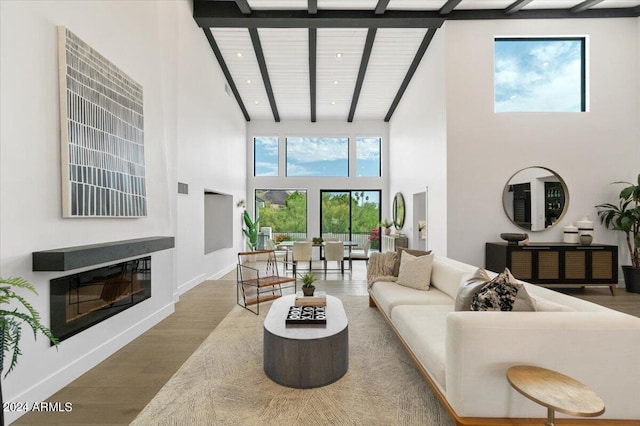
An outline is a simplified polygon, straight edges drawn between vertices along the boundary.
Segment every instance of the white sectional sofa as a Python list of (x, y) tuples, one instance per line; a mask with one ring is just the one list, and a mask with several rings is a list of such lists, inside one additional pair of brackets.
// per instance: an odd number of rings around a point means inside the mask
[[(539, 366), (566, 374), (588, 385), (602, 397), (606, 406), (605, 414), (595, 419), (580, 418), (577, 424), (587, 424), (591, 421), (601, 422), (605, 419), (625, 419), (618, 424), (640, 424), (640, 319), (585, 301), (524, 282), (526, 290), (534, 300), (539, 310), (535, 312), (493, 312), (455, 311), (454, 304), (461, 282), (478, 268), (448, 258), (435, 256), (430, 277), (430, 287), (427, 291), (406, 287), (390, 281), (370, 281), (370, 306), (377, 306), (398, 336), (422, 373), (458, 424), (512, 424), (525, 423), (527, 418), (538, 418), (543, 425), (547, 410), (523, 396), (510, 387), (505, 373), (510, 366), (522, 364)], [(569, 417), (558, 414), (558, 418)]]

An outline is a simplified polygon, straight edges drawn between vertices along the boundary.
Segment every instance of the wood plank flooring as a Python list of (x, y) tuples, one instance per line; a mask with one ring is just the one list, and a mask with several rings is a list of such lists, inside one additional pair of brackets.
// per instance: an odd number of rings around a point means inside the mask
[[(206, 281), (181, 296), (174, 313), (125, 347), (48, 399), (52, 402), (72, 402), (73, 410), (67, 413), (29, 413), (12, 424), (19, 425), (49, 425), (53, 424), (76, 425), (128, 425), (235, 305), (235, 271), (216, 281)], [(354, 262), (354, 271), (348, 272), (343, 276), (338, 272), (329, 272), (325, 278), (324, 272), (318, 271), (315, 275), (320, 279), (316, 284), (317, 288), (335, 296), (348, 295), (367, 295), (365, 262)], [(611, 296), (608, 287), (591, 287), (586, 289), (566, 289), (564, 293), (640, 317), (640, 294), (628, 293), (619, 288), (616, 296)]]

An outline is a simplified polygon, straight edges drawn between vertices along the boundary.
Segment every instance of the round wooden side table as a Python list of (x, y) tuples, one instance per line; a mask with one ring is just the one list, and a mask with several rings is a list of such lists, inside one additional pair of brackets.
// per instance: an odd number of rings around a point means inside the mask
[(507, 371), (507, 378), (512, 387), (527, 398), (543, 406), (547, 407), (548, 413), (545, 426), (555, 426), (555, 411), (570, 415), (581, 417), (596, 417), (605, 412), (605, 405), (602, 399), (588, 386), (570, 377), (554, 371), (538, 367), (526, 365), (511, 366)]

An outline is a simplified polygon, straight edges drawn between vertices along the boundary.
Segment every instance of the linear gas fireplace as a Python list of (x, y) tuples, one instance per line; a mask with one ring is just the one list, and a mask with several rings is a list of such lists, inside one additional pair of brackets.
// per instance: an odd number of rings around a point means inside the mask
[(51, 328), (54, 335), (61, 341), (74, 335), (146, 299), (151, 297), (151, 256), (141, 258), (99, 268), (51, 280), (50, 302), (51, 312)]

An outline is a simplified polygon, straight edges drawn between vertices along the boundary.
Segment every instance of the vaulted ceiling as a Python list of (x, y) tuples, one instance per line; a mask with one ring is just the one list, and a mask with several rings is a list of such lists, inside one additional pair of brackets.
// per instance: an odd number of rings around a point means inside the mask
[(257, 119), (322, 121), (327, 120), (390, 120), (434, 35), (446, 20), (611, 18), (640, 16), (640, 0), (338, 0), (194, 0), (194, 19), (202, 29), (226, 77), (229, 92), (234, 96), (247, 121)]

